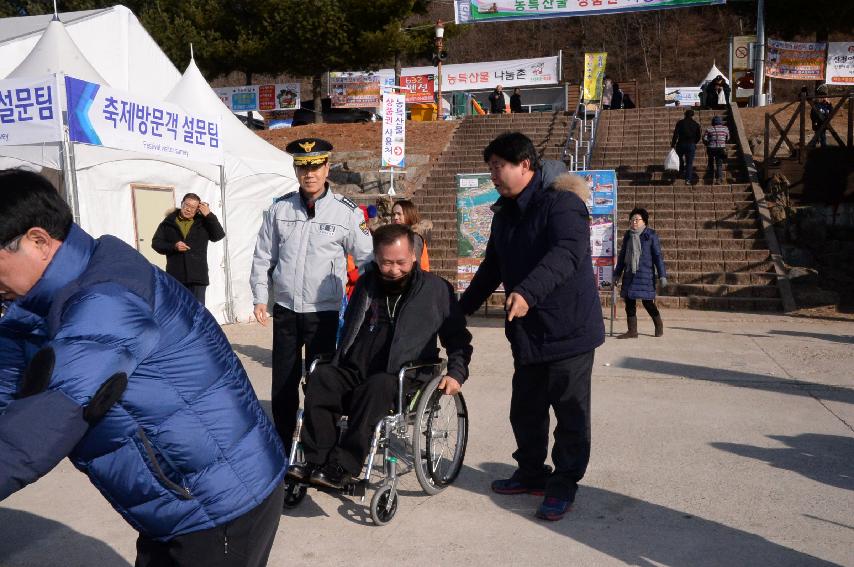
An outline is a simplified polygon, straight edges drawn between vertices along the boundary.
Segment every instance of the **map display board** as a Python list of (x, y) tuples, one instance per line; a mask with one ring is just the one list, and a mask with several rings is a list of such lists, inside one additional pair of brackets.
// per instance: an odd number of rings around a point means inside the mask
[(493, 213), (490, 207), (500, 197), (488, 172), (478, 174), (456, 174), (457, 195), (458, 251), (456, 291), (461, 294), (467, 288), (485, 255), (486, 246), (489, 238)]

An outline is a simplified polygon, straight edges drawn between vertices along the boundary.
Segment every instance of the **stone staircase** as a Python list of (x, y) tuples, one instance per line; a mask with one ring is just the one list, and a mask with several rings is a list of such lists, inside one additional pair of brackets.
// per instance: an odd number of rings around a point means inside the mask
[(447, 148), (433, 167), (422, 187), (414, 193), (413, 200), (423, 217), (433, 222), (433, 228), (428, 241), (432, 271), (452, 282), (456, 282), (457, 252), (456, 173), (483, 173), (487, 171), (482, 155), (483, 148), (499, 134), (511, 131), (519, 131), (529, 136), (544, 159), (561, 159), (570, 117), (562, 113), (533, 113), (475, 116), (464, 117)]
[[(590, 169), (616, 169), (618, 176), (618, 237), (620, 241), (628, 223), (628, 215), (633, 207), (645, 207), (650, 213), (650, 225), (659, 235), (668, 272), (668, 285), (657, 301), (665, 307), (747, 311), (777, 311), (783, 308), (776, 282), (776, 275), (757, 215), (753, 193), (736, 143), (727, 147), (726, 178), (724, 184), (712, 185), (706, 178), (707, 158), (705, 147), (699, 143), (695, 160), (696, 184), (687, 187), (671, 173), (664, 173), (663, 164), (669, 149), (674, 124), (683, 116), (683, 109), (643, 108), (603, 112), (599, 122)], [(714, 115), (722, 115), (726, 124), (731, 120), (725, 111), (700, 111), (694, 116), (705, 130)], [(602, 294), (603, 303), (610, 302), (610, 293)]]

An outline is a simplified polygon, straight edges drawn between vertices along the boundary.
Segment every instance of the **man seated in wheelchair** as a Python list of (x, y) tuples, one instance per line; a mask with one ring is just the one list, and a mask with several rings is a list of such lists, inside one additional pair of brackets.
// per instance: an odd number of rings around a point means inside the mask
[[(414, 234), (406, 225), (392, 224), (378, 228), (373, 235), (375, 266), (359, 279), (345, 314), (343, 332), (336, 352), (330, 364), (319, 365), (307, 379), (302, 440), (305, 463), (292, 466), (288, 474), (293, 479), (331, 488), (342, 488), (359, 475), (370, 448), (372, 435), (377, 423), (397, 405), (399, 371), (404, 364), (417, 360), (434, 360), (438, 357), (437, 335), (446, 351), (448, 368), (438, 387), (447, 395), (456, 395), (468, 376), (468, 367), (472, 354), (471, 337), (451, 286), (446, 280), (420, 269), (415, 255)], [(340, 415), (348, 415), (348, 426), (339, 444), (337, 422)]]

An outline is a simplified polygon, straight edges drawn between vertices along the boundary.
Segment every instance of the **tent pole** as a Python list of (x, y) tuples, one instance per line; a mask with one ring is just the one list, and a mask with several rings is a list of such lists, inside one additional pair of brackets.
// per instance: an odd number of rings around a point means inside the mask
[(62, 146), (64, 175), (63, 176), (64, 186), (66, 194), (66, 200), (72, 211), (73, 219), (76, 224), (80, 225), (80, 213), (76, 172), (76, 165), (73, 146), (69, 139), (67, 126), (64, 126), (63, 142)]
[(220, 189), (221, 197), (222, 225), (226, 235), (223, 241), (224, 251), (224, 262), (226, 302), (225, 303), (225, 318), (227, 323), (235, 323), (234, 302), (230, 264), (229, 247), (228, 248), (229, 235), (227, 225), (227, 216), (224, 165), (220, 165)]

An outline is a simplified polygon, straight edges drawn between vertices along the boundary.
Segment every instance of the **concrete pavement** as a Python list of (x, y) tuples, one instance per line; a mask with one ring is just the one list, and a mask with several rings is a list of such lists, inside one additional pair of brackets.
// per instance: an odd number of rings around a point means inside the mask
[[(366, 507), (354, 499), (312, 492), (300, 507), (283, 515), (270, 565), (488, 565), (854, 565), (854, 322), (688, 311), (664, 312), (665, 337), (652, 338), (652, 323), (641, 316), (641, 339), (620, 341), (611, 338), (597, 351), (593, 382), (593, 455), (574, 510), (561, 522), (547, 524), (532, 517), (539, 500), (532, 496), (501, 497), (488, 492), (489, 480), (512, 473), (514, 441), (507, 419), (512, 362), (499, 319), (476, 319), (471, 322), (476, 345), (471, 378), (464, 388), (472, 423), (465, 466), (457, 482), (438, 496), (424, 497), (413, 474), (403, 477), (400, 507), (393, 522), (385, 527), (372, 527)], [(0, 504), (0, 566), (125, 566), (134, 563), (134, 533), (67, 460), (48, 476)], [(225, 329), (250, 374), (260, 398), (269, 400), (270, 330), (254, 325), (230, 326)]]

